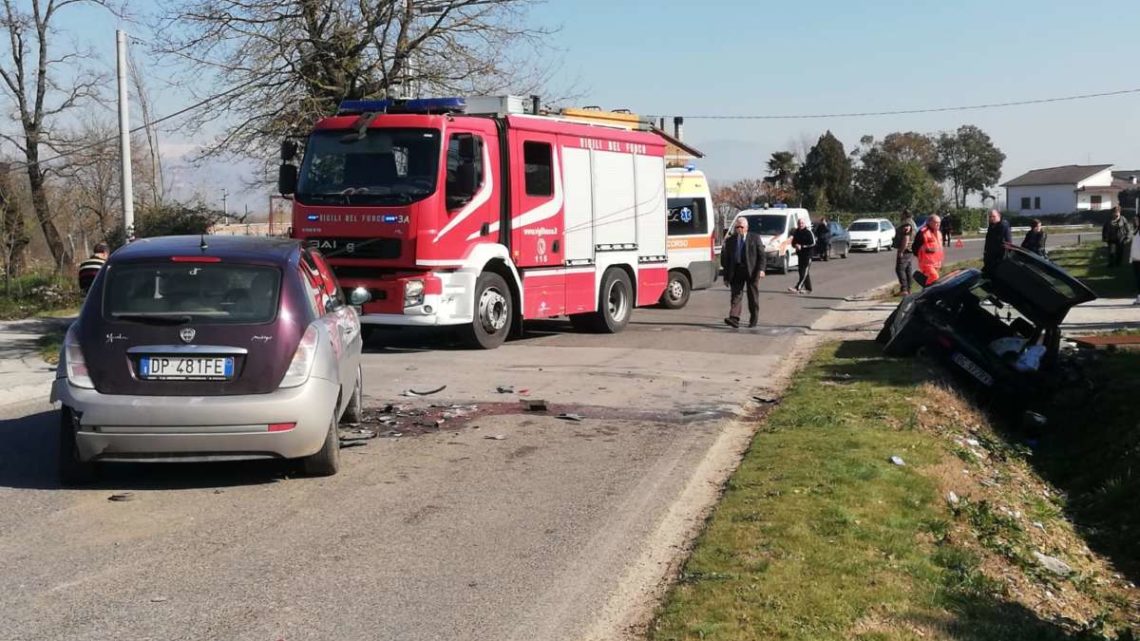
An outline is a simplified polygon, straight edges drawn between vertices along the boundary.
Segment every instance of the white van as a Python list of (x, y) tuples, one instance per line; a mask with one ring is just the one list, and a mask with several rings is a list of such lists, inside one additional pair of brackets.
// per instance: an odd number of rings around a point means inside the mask
[(813, 227), (808, 209), (778, 207), (776, 208), (752, 209), (739, 211), (738, 217), (745, 217), (749, 223), (749, 231), (760, 235), (766, 250), (768, 271), (778, 271), (785, 273), (798, 266), (798, 257), (791, 247), (791, 236), (797, 227), (797, 220), (802, 219), (809, 230)]
[(707, 179), (702, 172), (691, 168), (668, 168), (666, 172), (666, 191), (668, 207), (668, 228), (667, 249), (669, 280), (660, 302), (663, 306), (673, 309), (684, 307), (688, 301), (691, 290), (708, 288), (715, 282), (718, 266), (715, 251), (718, 245), (714, 226), (715, 212)]

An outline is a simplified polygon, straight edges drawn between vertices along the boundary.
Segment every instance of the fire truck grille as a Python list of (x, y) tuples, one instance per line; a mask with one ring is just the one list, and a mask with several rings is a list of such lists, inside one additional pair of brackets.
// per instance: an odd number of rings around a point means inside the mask
[(401, 243), (400, 239), (390, 238), (354, 238), (314, 237), (307, 240), (309, 246), (318, 250), (327, 258), (395, 259), (400, 257)]

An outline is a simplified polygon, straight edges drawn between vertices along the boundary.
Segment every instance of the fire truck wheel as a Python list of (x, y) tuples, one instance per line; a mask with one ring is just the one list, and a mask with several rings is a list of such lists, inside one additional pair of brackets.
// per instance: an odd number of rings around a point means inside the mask
[(683, 273), (679, 271), (670, 271), (669, 278), (665, 290), (662, 294), (660, 302), (665, 308), (672, 309), (679, 309), (684, 307), (687, 303), (689, 299), (691, 290), (691, 284), (689, 278)]
[(612, 268), (607, 271), (603, 281), (599, 309), (597, 313), (597, 325), (599, 330), (606, 333), (616, 333), (624, 329), (629, 320), (633, 305), (632, 287), (628, 276), (624, 270), (616, 268)]
[(481, 349), (495, 349), (504, 342), (510, 330), (513, 316), (513, 304), (510, 290), (505, 280), (498, 274), (491, 272), (483, 272), (477, 282), (473, 324), (464, 328), (465, 341), (473, 347)]

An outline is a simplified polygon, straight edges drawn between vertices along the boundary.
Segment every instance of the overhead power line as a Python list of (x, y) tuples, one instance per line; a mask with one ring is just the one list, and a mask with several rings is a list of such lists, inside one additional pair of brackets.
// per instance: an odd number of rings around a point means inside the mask
[(917, 114), (977, 110), (1062, 102), (1084, 100), (1122, 95), (1140, 93), (1140, 88), (1038, 99), (959, 106), (862, 112), (832, 113), (819, 114), (743, 115), (684, 115), (688, 119), (729, 120), (782, 120), (805, 119), (848, 118)]
[[(245, 88), (244, 86), (236, 86), (224, 92), (206, 98), (172, 113), (130, 129), (131, 134), (142, 131), (151, 126), (157, 125), (197, 109), (213, 101)], [(46, 159), (40, 160), (37, 164), (43, 165), (61, 159), (101, 146), (119, 139), (119, 134), (113, 135), (67, 151)], [(9, 163), (9, 172), (26, 169), (30, 164), (26, 162), (22, 163)]]

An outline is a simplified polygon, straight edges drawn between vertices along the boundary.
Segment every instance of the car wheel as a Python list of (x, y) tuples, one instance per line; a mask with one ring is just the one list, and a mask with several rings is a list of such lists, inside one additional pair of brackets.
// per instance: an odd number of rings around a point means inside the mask
[(362, 389), (362, 368), (358, 365), (357, 372), (357, 381), (355, 386), (349, 403), (341, 419), (343, 423), (358, 424), (362, 422), (363, 418)]
[(511, 292), (504, 278), (493, 272), (485, 272), (479, 276), (476, 287), (474, 317), (471, 325), (464, 328), (465, 340), (470, 346), (480, 349), (493, 349), (499, 347), (506, 339), (510, 331), (513, 317), (513, 306)]
[(877, 241), (876, 240), (876, 244), (873, 250), (875, 254), (876, 253), (880, 253), (880, 252), (882, 248), (881, 239)]
[(58, 466), (58, 479), (61, 485), (68, 486), (82, 485), (94, 481), (97, 475), (97, 463), (90, 461), (80, 461), (76, 440), (76, 432), (79, 428), (74, 412), (70, 407), (63, 406), (60, 411)]
[(610, 268), (605, 275), (600, 293), (599, 308), (596, 314), (596, 326), (599, 331), (606, 333), (616, 333), (621, 331), (628, 323), (633, 307), (633, 290), (629, 277), (624, 270), (617, 268)]
[(320, 450), (314, 454), (302, 459), (302, 472), (308, 476), (333, 476), (339, 471), (340, 457), (340, 447), (337, 421), (334, 419), (329, 426), (324, 442)]
[(677, 271), (671, 271), (669, 274), (669, 280), (660, 300), (661, 305), (669, 309), (679, 309), (684, 307), (687, 303), (690, 297), (691, 289), (691, 284), (690, 280), (684, 273)]
[(780, 270), (782, 274), (788, 274), (790, 269), (790, 257), (786, 252), (781, 259)]

